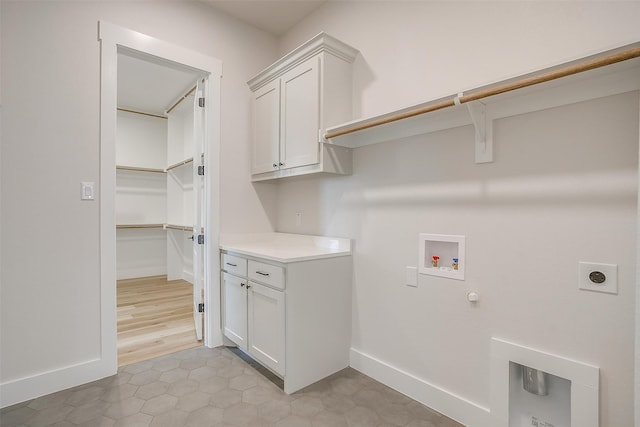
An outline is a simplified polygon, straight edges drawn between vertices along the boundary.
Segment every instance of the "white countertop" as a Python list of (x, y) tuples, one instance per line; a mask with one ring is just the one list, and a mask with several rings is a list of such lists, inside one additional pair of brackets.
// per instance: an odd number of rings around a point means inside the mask
[(256, 233), (254, 234), (221, 234), (220, 239), (220, 249), (240, 254), (257, 257), (278, 262), (285, 263), (304, 261), (334, 257), (351, 255), (351, 239), (329, 237), (279, 233)]

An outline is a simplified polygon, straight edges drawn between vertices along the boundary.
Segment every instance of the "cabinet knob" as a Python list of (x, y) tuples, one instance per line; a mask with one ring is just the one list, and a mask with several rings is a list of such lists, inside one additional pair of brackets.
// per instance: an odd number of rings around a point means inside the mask
[(241, 283), (241, 287), (244, 287), (246, 285), (243, 283)]
[(285, 164), (284, 162), (280, 162), (279, 164), (281, 167), (286, 165)]
[(278, 164), (277, 163), (273, 163), (272, 167), (273, 165), (273, 168), (277, 168), (278, 166)]

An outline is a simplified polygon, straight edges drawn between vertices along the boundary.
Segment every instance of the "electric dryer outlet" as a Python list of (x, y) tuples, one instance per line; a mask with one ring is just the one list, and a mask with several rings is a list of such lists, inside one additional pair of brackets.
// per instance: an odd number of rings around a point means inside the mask
[(579, 277), (579, 289), (607, 293), (616, 294), (618, 293), (617, 284), (617, 264), (592, 263), (588, 262), (579, 262), (579, 267), (578, 271)]

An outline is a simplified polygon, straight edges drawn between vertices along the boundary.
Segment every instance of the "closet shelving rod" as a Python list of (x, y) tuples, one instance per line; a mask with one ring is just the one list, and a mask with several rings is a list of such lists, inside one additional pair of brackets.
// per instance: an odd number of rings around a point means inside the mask
[(611, 54), (606, 54), (568, 66), (562, 68), (523, 78), (514, 82), (510, 82), (487, 88), (483, 90), (473, 91), (460, 97), (460, 103), (465, 103), (512, 91), (574, 75), (628, 60), (640, 57), (640, 46)]
[(153, 229), (157, 228), (162, 229), (164, 228), (164, 224), (119, 224), (115, 226), (118, 229)]
[(174, 109), (183, 101), (189, 96), (196, 90), (197, 86), (192, 87), (187, 93), (179, 98), (170, 108), (166, 110), (166, 114), (170, 114), (173, 109)]
[(126, 112), (136, 114), (148, 116), (158, 118), (164, 119), (168, 119), (169, 118), (165, 116), (152, 113), (143, 112), (129, 109), (121, 108), (117, 108), (118, 111)]
[(117, 165), (116, 168), (118, 170), (136, 171), (143, 172), (164, 173), (166, 173), (166, 171), (162, 169), (150, 168), (146, 168), (129, 166)]
[(404, 112), (351, 126), (325, 134), (325, 139), (329, 139), (368, 129), (408, 118), (470, 102), (479, 100), (500, 94), (528, 87), (611, 65), (640, 57), (640, 47), (637, 43), (630, 47), (598, 55), (558, 68), (548, 69), (533, 75), (526, 76), (512, 81), (500, 82), (489, 87), (473, 89), (461, 96), (453, 95)]
[[(180, 225), (170, 224), (165, 224), (165, 229), (169, 229), (181, 231), (191, 231), (193, 230), (193, 226)], [(201, 233), (203, 233), (205, 228), (201, 228)]]
[(193, 230), (192, 229), (192, 227), (185, 226), (181, 225), (170, 224), (166, 224), (165, 228), (168, 229), (183, 231)]
[(166, 169), (166, 171), (170, 171), (171, 170), (179, 167), (186, 164), (193, 162), (193, 158), (189, 158), (184, 160), (169, 166)]

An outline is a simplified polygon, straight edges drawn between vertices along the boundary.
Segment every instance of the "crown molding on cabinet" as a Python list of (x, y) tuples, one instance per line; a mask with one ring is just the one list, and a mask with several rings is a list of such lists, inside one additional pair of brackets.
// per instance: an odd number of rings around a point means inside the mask
[(247, 82), (251, 90), (254, 91), (259, 88), (279, 77), (287, 70), (315, 55), (321, 52), (328, 52), (339, 58), (351, 63), (354, 61), (359, 51), (343, 42), (323, 32), (320, 33), (280, 59), (259, 73)]

